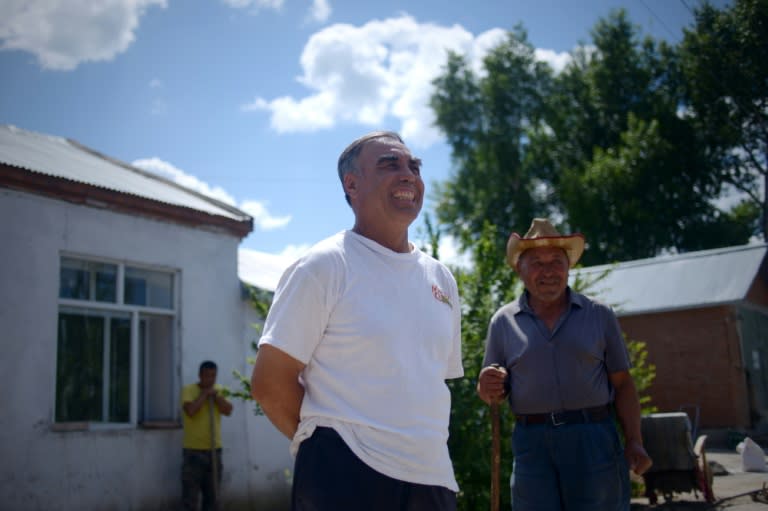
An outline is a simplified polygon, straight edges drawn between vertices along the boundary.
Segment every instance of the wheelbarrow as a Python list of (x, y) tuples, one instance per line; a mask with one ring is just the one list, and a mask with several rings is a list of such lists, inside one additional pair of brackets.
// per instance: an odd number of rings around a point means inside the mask
[(672, 501), (675, 493), (694, 493), (698, 499), (700, 492), (707, 504), (716, 501), (712, 487), (713, 479), (712, 472), (707, 462), (705, 448), (707, 435), (698, 436), (694, 445), (691, 436), (691, 424), (688, 415), (683, 412), (649, 414), (641, 418), (641, 430), (645, 448), (654, 464), (643, 476), (645, 487), (645, 495), (652, 506), (657, 503), (659, 494), (664, 496), (666, 502)]

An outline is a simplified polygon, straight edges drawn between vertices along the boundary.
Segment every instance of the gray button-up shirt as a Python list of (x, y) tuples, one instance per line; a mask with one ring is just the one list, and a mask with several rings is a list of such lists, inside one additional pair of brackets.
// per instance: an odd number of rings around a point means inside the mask
[(511, 390), (508, 401), (514, 414), (533, 414), (600, 406), (613, 400), (613, 390), (609, 383), (607, 374), (630, 369), (629, 357), (617, 319), (610, 307), (567, 288), (569, 306), (551, 332), (528, 305), (527, 291), (518, 299), (500, 308), (491, 319), (486, 340), (486, 350), (483, 367), (496, 363), (506, 368), (509, 374)]

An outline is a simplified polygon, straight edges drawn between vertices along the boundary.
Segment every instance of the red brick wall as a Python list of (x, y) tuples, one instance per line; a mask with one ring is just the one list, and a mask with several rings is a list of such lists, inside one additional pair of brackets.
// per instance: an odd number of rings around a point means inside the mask
[(747, 301), (764, 306), (768, 306), (768, 285), (765, 277), (768, 272), (768, 268), (766, 268), (767, 263), (764, 262), (760, 270), (760, 277), (755, 278), (747, 294)]
[(648, 361), (656, 365), (656, 379), (650, 390), (653, 403), (661, 412), (676, 411), (683, 404), (698, 404), (701, 410), (700, 428), (749, 427), (749, 409), (745, 373), (741, 359), (740, 344), (732, 307), (720, 306), (707, 308), (620, 317), (620, 324), (629, 338), (647, 342)]

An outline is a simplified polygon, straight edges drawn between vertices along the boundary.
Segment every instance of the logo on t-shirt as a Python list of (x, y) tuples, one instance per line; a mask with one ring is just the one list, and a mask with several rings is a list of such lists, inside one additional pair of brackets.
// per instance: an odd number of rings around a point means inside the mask
[(439, 301), (446, 304), (452, 309), (452, 305), (448, 297), (438, 286), (433, 284), (432, 287), (432, 293), (435, 298)]

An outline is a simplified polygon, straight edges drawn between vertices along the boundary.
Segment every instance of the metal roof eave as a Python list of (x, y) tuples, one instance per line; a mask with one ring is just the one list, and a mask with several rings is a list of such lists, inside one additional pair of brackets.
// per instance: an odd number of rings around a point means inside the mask
[(239, 220), (226, 216), (218, 215), (188, 207), (168, 203), (60, 177), (41, 173), (27, 169), (0, 163), (0, 187), (3, 187), (46, 196), (92, 207), (131, 214), (138, 214), (157, 219), (194, 227), (210, 228), (227, 232), (241, 239), (253, 231), (253, 219), (247, 215)]
[(619, 307), (614, 307), (614, 311), (618, 318), (629, 317), (650, 314), (654, 314), (674, 312), (679, 312), (689, 310), (707, 308), (712, 308), (724, 306), (737, 306), (744, 303), (749, 303), (745, 300), (729, 300), (731, 301), (708, 302), (704, 304), (689, 304), (676, 306), (645, 309), (634, 309), (630, 311), (624, 311)]
[[(233, 217), (242, 219), (251, 218), (246, 214), (237, 208), (232, 206), (217, 199), (201, 193), (195, 190), (187, 188), (169, 179), (159, 175), (134, 166), (106, 155), (88, 147), (83, 145), (76, 141), (71, 139), (66, 139), (66, 141), (81, 150), (106, 161), (112, 164), (123, 168), (134, 173), (142, 175), (147, 178), (156, 181), (161, 182), (165, 185), (176, 189), (188, 195), (194, 196), (207, 202), (211, 203), (224, 210), (232, 214)], [(166, 201), (157, 201), (161, 203)]]
[(54, 178), (65, 179), (93, 187), (136, 196), (174, 206), (193, 209), (216, 216), (228, 217), (237, 221), (248, 221), (250, 216), (237, 208), (179, 184), (169, 179), (110, 157), (70, 139), (28, 131), (11, 125), (0, 125), (0, 163)]
[(768, 245), (760, 243), (705, 250), (625, 262), (574, 269), (571, 273), (570, 284), (579, 277), (587, 281), (595, 280), (586, 292), (615, 308), (619, 314), (629, 315), (714, 306), (718, 304), (743, 303), (751, 286), (759, 276), (768, 250)]

